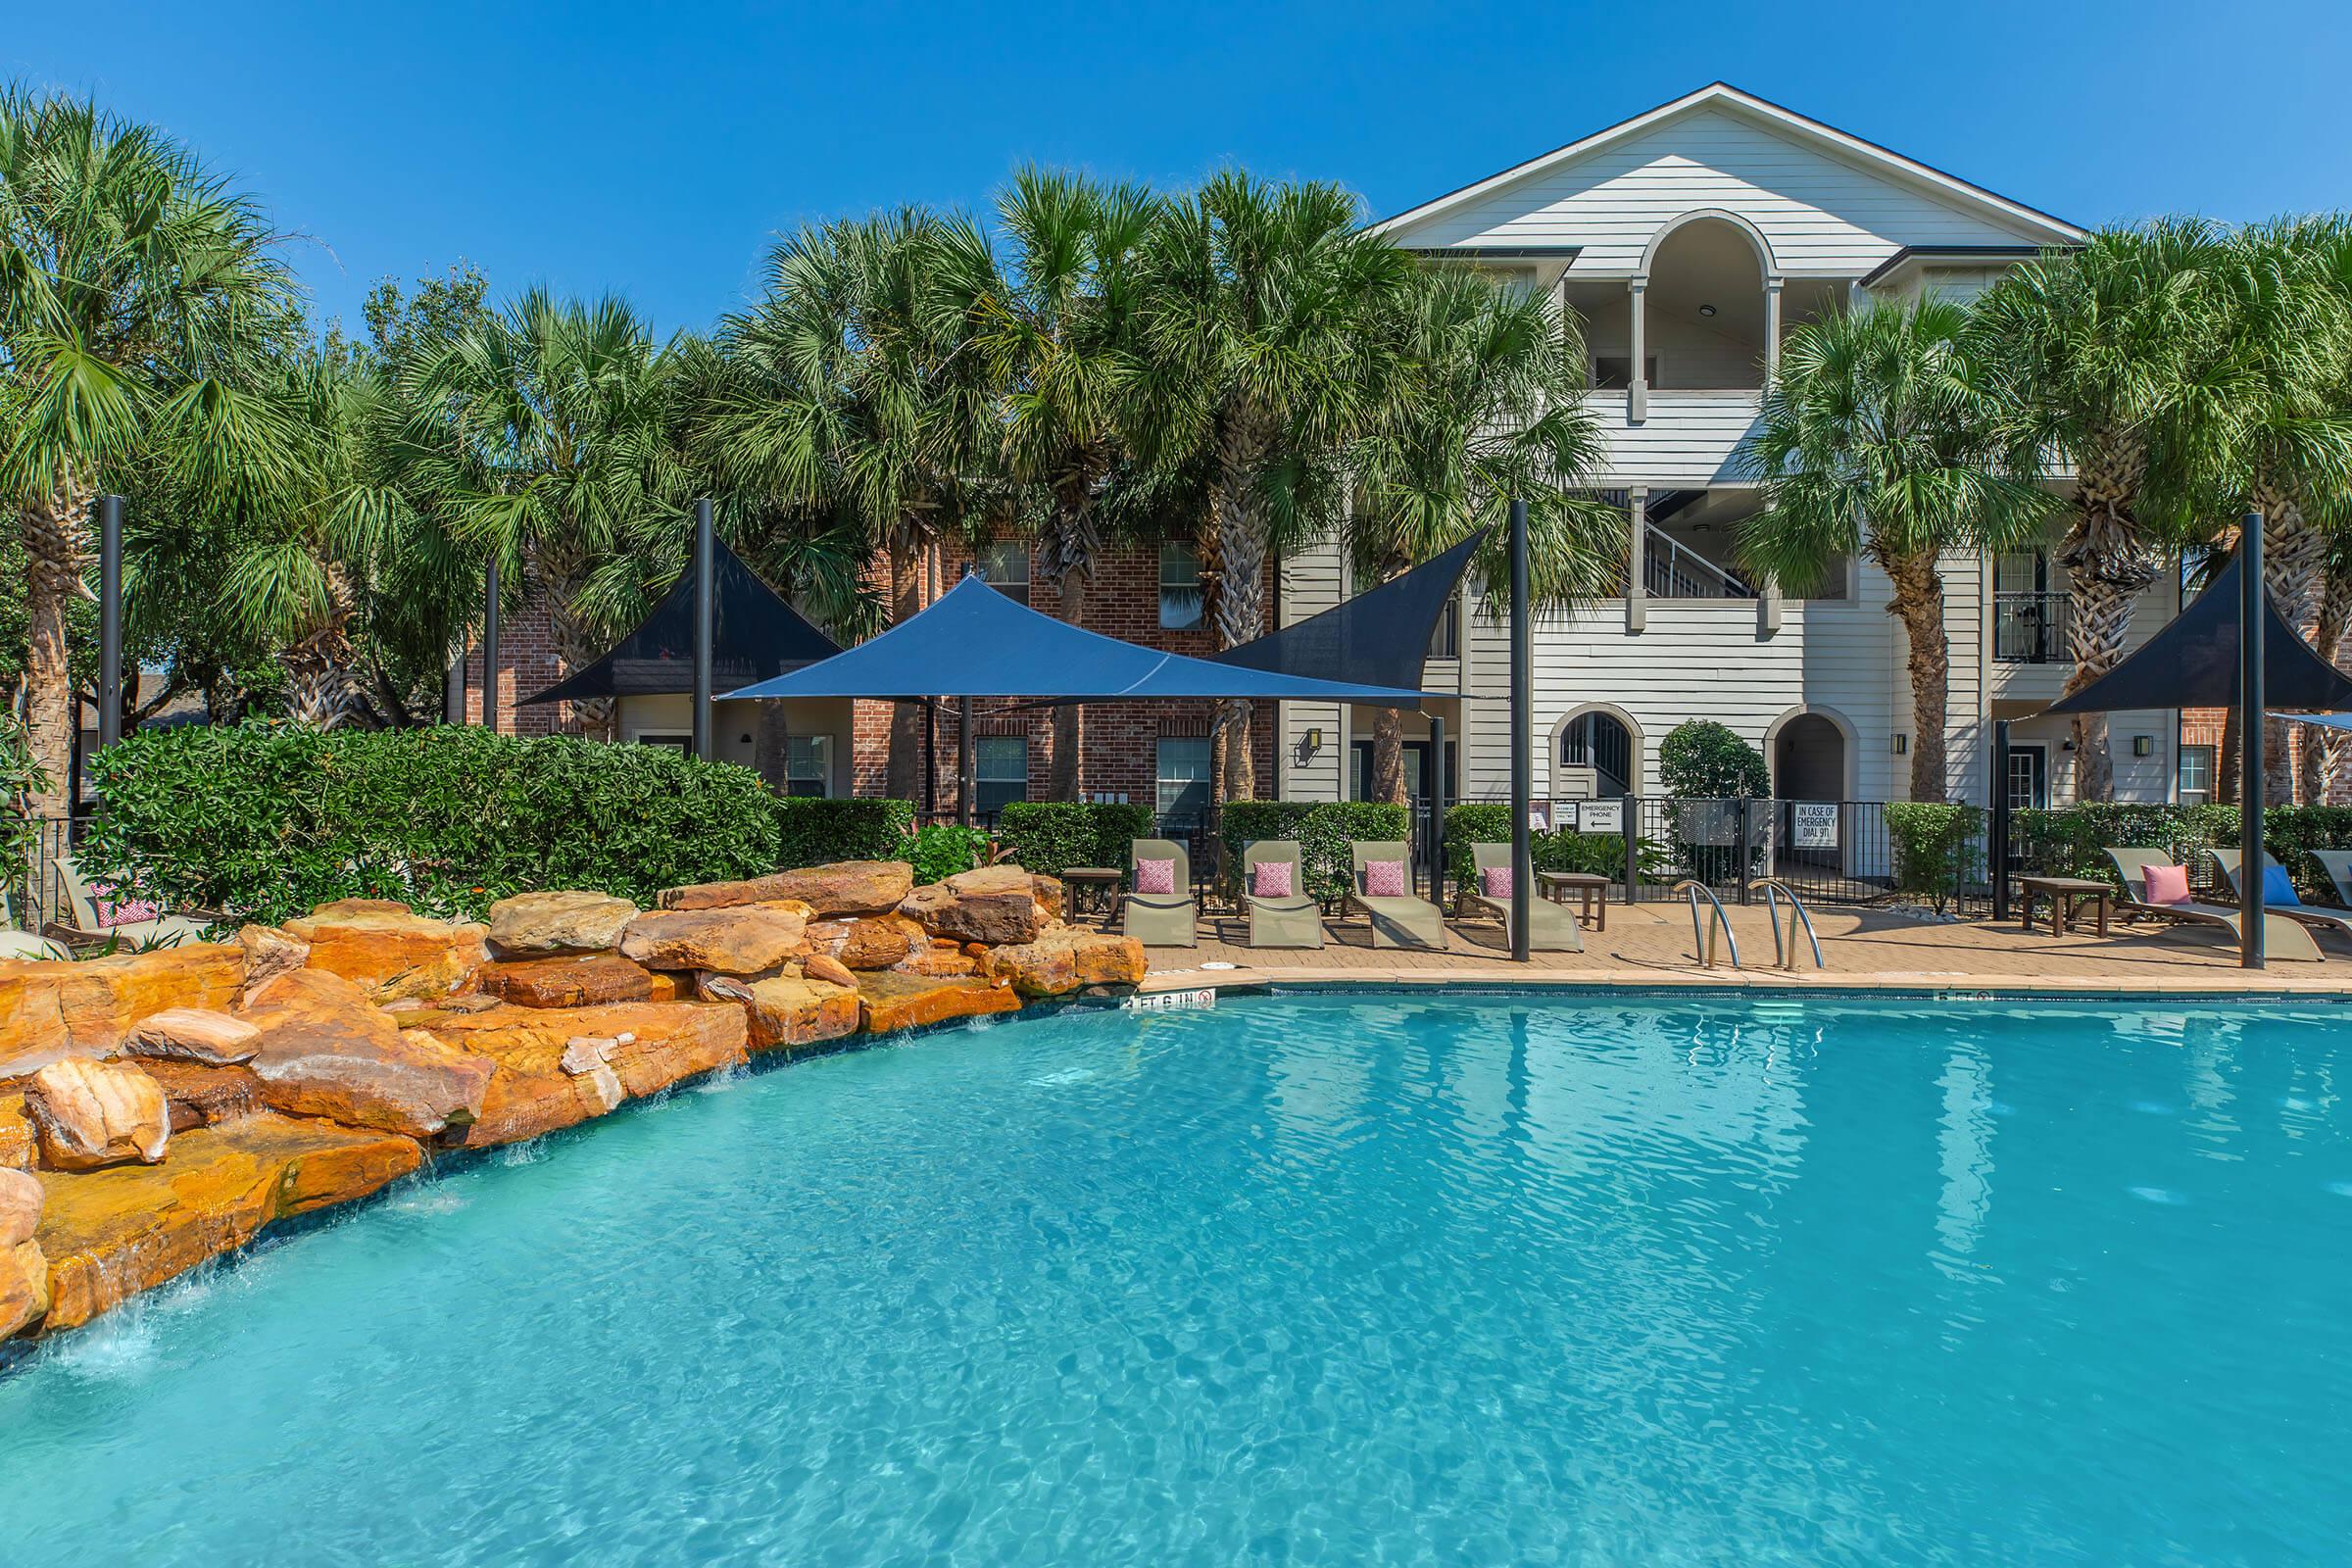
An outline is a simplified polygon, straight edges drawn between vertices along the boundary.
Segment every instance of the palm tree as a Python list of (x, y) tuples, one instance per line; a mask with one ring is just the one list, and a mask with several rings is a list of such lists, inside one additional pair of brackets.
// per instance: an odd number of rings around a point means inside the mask
[[(974, 302), (949, 285), (944, 221), (931, 214), (912, 210), (805, 230), (771, 251), (764, 296), (753, 311), (722, 323), (719, 347), (733, 368), (727, 388), (711, 402), (703, 440), (710, 466), (732, 490), (780, 506), (857, 517), (888, 564), (891, 619), (902, 622), (922, 609), (923, 561), (949, 536), (983, 531), (1005, 504), (992, 466), (1001, 441), (1000, 393), (985, 355), (971, 348), (980, 326)], [(886, 774), (887, 793), (911, 800), (917, 793), (921, 724), (919, 711), (903, 703), (894, 710)]]
[[(1219, 645), (1234, 647), (1265, 632), (1265, 574), (1270, 560), (1336, 523), (1343, 492), (1335, 462), (1348, 441), (1369, 428), (1394, 386), (1395, 346), (1366, 327), (1415, 283), (1416, 263), (1389, 240), (1359, 229), (1360, 204), (1337, 185), (1310, 182), (1272, 187), (1233, 172), (1167, 205), (1151, 240), (1145, 318), (1146, 360), (1141, 394), (1161, 410), (1166, 441), (1152, 461), (1205, 450), (1215, 463), (1211, 504), (1198, 534)], [(1221, 704), (1217, 721), (1221, 799), (1248, 799), (1255, 789), (1248, 702)]]
[[(2134, 599), (2155, 579), (2164, 539), (2142, 514), (2154, 455), (2168, 443), (2183, 444), (2179, 425), (2191, 420), (2201, 400), (2202, 364), (2220, 317), (2212, 275), (2221, 252), (2216, 230), (2201, 220), (2163, 220), (2141, 229), (2100, 231), (2080, 249), (2047, 253), (2019, 268), (1980, 299), (1973, 314), (1982, 344), (1971, 355), (1993, 380), (2015, 468), (2055, 457), (2072, 463), (2076, 475), (2073, 510), (2056, 556), (2069, 572), (2069, 644), (2075, 666), (2064, 689), (2071, 694), (2107, 672), (2121, 658)], [(2078, 796), (2089, 802), (2111, 799), (2114, 779), (2102, 715), (2074, 719)]]
[[(1398, 387), (1373, 428), (1348, 449), (1350, 502), (1342, 527), (1353, 576), (1364, 587), (1386, 582), (1486, 527), (1495, 530), (1476, 566), (1497, 613), (1509, 579), (1502, 520), (1511, 498), (1529, 503), (1531, 583), (1538, 604), (1557, 605), (1613, 592), (1623, 570), (1625, 514), (1581, 486), (1601, 459), (1603, 436), (1580, 397), (1584, 350), (1574, 320), (1541, 297), (1463, 267), (1440, 267), (1422, 271), (1383, 325), (1399, 352)], [(1371, 798), (1405, 804), (1400, 712), (1379, 709), (1374, 719)]]
[(1947, 798), (1946, 723), (1948, 660), (1939, 561), (1947, 552), (1997, 553), (2037, 540), (2057, 508), (2031, 454), (2021, 463), (2001, 437), (2000, 413), (1965, 349), (1968, 314), (1955, 304), (1932, 300), (1832, 315), (1797, 327), (1784, 341), (1778, 375), (1768, 388), (1749, 458), (1762, 489), (1763, 511), (1742, 527), (1739, 546), (1743, 561), (1791, 587), (1817, 584), (1842, 558), (1865, 554), (1893, 585), (1889, 611), (1905, 627), (1914, 710), (1909, 798), (1939, 803)]
[(278, 240), (255, 205), (160, 131), (106, 116), (87, 102), (0, 88), (0, 369), (15, 416), (0, 468), (0, 487), (15, 504), (29, 564), (26, 714), (34, 761), (49, 783), (32, 798), (36, 813), (64, 814), (71, 745), (78, 727), (67, 645), (67, 603), (85, 591), (91, 503), (104, 488), (133, 488), (143, 468), (174, 465), (184, 477), (230, 489), (285, 476), (284, 429), (257, 389), (257, 363), (291, 341), (299, 323), (290, 276), (277, 254)]
[[(1062, 618), (1083, 622), (1089, 586), (1105, 549), (1101, 503), (1104, 485), (1123, 453), (1157, 442), (1133, 428), (1153, 407), (1137, 393), (1146, 246), (1158, 206), (1140, 184), (1098, 186), (1074, 174), (1023, 170), (999, 199), (999, 218), (1012, 248), (1010, 272), (1001, 272), (976, 227), (956, 224), (949, 229), (949, 278), (979, 323), (977, 342), (1005, 392), (1002, 457), (1009, 477), (1042, 493), (1037, 548)], [(1083, 707), (1067, 703), (1054, 708), (1051, 797), (1077, 800), (1083, 748)]]
[[(523, 569), (524, 588), (549, 606), (557, 654), (566, 669), (577, 669), (601, 655), (604, 629), (583, 614), (578, 601), (592, 570), (648, 521), (675, 524), (689, 501), (694, 478), (672, 437), (677, 412), (675, 350), (656, 343), (644, 318), (617, 297), (582, 305), (530, 289), (505, 311), (482, 320), (416, 366), (406, 391), (420, 420), (406, 482), (446, 512), (458, 536)], [(609, 699), (574, 705), (586, 732), (609, 735), (613, 715)]]

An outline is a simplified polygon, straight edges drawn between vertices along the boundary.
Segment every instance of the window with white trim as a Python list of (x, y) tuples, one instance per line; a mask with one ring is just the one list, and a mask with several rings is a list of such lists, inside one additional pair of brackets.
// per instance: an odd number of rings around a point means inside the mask
[(974, 808), (983, 815), (994, 813), (1008, 804), (1027, 800), (1028, 768), (1028, 741), (1024, 735), (982, 735), (975, 737), (974, 750), (975, 790)]
[(1161, 544), (1159, 556), (1159, 625), (1164, 629), (1190, 629), (1200, 624), (1204, 602), (1198, 550), (1188, 543), (1169, 541)]

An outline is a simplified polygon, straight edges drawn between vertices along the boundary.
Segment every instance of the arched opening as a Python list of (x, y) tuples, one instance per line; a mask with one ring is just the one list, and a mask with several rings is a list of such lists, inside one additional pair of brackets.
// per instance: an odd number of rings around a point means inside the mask
[(1644, 350), (1650, 387), (1660, 390), (1754, 389), (1763, 386), (1767, 357), (1766, 282), (1772, 269), (1754, 230), (1728, 217), (1697, 216), (1679, 222), (1652, 242), (1648, 266)]
[(1794, 714), (1779, 726), (1771, 757), (1775, 796), (1785, 801), (1837, 802), (1845, 799), (1848, 750), (1845, 733), (1833, 719), (1819, 712), (1807, 711)]
[(1623, 711), (1594, 705), (1568, 714), (1554, 730), (1552, 794), (1555, 798), (1569, 800), (1621, 798), (1639, 792), (1641, 764), (1641, 741), (1638, 728)]

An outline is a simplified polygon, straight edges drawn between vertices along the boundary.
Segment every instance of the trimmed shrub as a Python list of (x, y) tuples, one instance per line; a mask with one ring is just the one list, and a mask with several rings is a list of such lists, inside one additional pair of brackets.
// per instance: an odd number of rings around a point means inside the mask
[(1770, 794), (1769, 768), (1760, 751), (1719, 721), (1692, 719), (1676, 726), (1659, 744), (1660, 779), (1667, 795), (1678, 800), (1710, 800), (1763, 798)]
[(1980, 882), (1984, 875), (1982, 831), (1984, 813), (1977, 807), (1935, 803), (1895, 802), (1885, 805), (1885, 815), (1892, 850), (1896, 890), (1930, 899), (1936, 912), (1942, 912), (1964, 886)]
[(1249, 845), (1261, 840), (1295, 840), (1300, 844), (1306, 895), (1329, 902), (1346, 892), (1351, 873), (1349, 847), (1352, 842), (1410, 841), (1409, 808), (1383, 803), (1228, 802), (1223, 808), (1221, 835), (1231, 875), (1238, 878), (1242, 856)]
[(905, 858), (913, 825), (914, 808), (909, 801), (880, 798), (827, 799), (790, 796), (773, 798), (779, 836), (779, 867), (792, 869), (845, 860)]
[(732, 764), (700, 762), (666, 747), (621, 746), (565, 737), (523, 740), (473, 727), (324, 731), (276, 724), (142, 731), (91, 760), (92, 776), (105, 806), (78, 854), (86, 871), (172, 906), (218, 906), (241, 918), (279, 921), (332, 899), (387, 898), (438, 915), (480, 915), (496, 899), (538, 888), (593, 889), (650, 904), (663, 886), (756, 875), (776, 867), (778, 840), (772, 797), (755, 772)]
[(1032, 871), (1056, 876), (1072, 865), (1124, 867), (1129, 859), (1129, 846), (1135, 839), (1152, 836), (1154, 817), (1150, 805), (1079, 802), (1017, 802), (1004, 805), (998, 816), (997, 836), (1003, 857)]

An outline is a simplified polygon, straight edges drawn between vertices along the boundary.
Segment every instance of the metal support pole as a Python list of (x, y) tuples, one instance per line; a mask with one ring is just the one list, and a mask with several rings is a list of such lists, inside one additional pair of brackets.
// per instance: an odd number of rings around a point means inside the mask
[(100, 663), (98, 738), (101, 751), (121, 740), (122, 700), (122, 532), (123, 497), (109, 494), (100, 500)]
[(2008, 783), (2010, 760), (2010, 725), (2008, 720), (1996, 720), (1992, 725), (1991, 772), (1988, 847), (1992, 919), (2003, 922), (2010, 916), (2009, 866), (2011, 828), (2011, 808)]
[(465, 640), (461, 638), (455, 660), (449, 666), (445, 676), (444, 720), (449, 725), (463, 725), (466, 720), (466, 663), (468, 650)]
[(715, 612), (715, 555), (712, 502), (706, 498), (694, 502), (693, 572), (694, 576), (692, 750), (697, 760), (712, 760), (713, 695), (712, 670)]
[(1530, 817), (1532, 807), (1532, 672), (1530, 587), (1528, 553), (1528, 509), (1523, 499), (1509, 504), (1511, 769), (1512, 807), (1512, 839), (1511, 940), (1513, 960), (1523, 962), (1530, 958), (1530, 922), (1533, 873)]
[(958, 821), (965, 827), (973, 826), (975, 817), (974, 797), (975, 791), (973, 726), (973, 699), (967, 696), (957, 699), (958, 722), (957, 749), (958, 801)]
[(493, 554), (486, 564), (483, 644), (484, 676), (482, 687), (483, 724), (495, 734), (500, 730), (500, 720), (498, 711), (501, 575), (499, 559)]
[(2240, 552), (2240, 657), (2239, 728), (2242, 771), (2241, 792), (2241, 966), (2251, 970), (2265, 968), (2264, 760), (2265, 679), (2264, 645), (2268, 616), (2264, 577), (2262, 516), (2251, 511), (2242, 518)]
[(924, 732), (923, 737), (924, 809), (926, 815), (936, 816), (939, 809), (937, 797), (938, 785), (937, 729), (938, 708), (936, 699), (922, 699)]
[(1446, 725), (1443, 714), (1432, 714), (1430, 719), (1432, 779), (1427, 792), (1431, 810), (1430, 844), (1429, 848), (1431, 902), (1443, 909), (1445, 905), (1444, 884), (1446, 867), (1445, 848), (1445, 822), (1447, 785), (1446, 763)]

